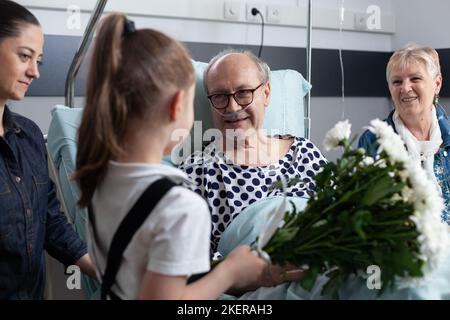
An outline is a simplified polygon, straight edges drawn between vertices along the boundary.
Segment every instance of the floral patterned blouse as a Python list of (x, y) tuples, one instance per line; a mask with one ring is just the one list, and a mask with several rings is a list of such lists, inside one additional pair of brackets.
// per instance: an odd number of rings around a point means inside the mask
[(444, 167), (442, 163), (442, 158), (438, 156), (440, 155), (436, 153), (434, 164), (434, 171), (439, 184), (442, 190), (442, 194), (444, 201), (445, 208), (442, 214), (442, 219), (449, 224), (450, 224), (450, 185), (449, 181), (445, 178), (444, 169)]

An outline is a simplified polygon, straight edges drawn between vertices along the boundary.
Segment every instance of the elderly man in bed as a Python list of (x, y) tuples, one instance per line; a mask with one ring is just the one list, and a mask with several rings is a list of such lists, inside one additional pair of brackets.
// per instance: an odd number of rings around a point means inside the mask
[(310, 141), (303, 138), (286, 135), (282, 136), (278, 135), (272, 136), (263, 129), (265, 110), (269, 103), (271, 91), (268, 65), (250, 52), (246, 51), (242, 52), (228, 50), (220, 53), (210, 61), (204, 72), (204, 87), (208, 97), (214, 122), (221, 135), (204, 148), (203, 152), (195, 153), (185, 160), (180, 166), (195, 183), (195, 191), (207, 200), (212, 216), (211, 255), (216, 255), (220, 240), (225, 231), (242, 211), (256, 205), (269, 198), (276, 198), (282, 191), (278, 189), (270, 189), (273, 183), (280, 180), (283, 175), (286, 179), (297, 178), (303, 182), (288, 188), (286, 194), (290, 197), (308, 197), (315, 187), (313, 178), (326, 160), (316, 146)]

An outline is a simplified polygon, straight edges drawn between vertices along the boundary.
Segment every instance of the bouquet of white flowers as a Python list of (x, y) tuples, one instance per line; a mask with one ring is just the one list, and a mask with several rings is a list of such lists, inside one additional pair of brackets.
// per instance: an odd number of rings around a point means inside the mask
[(426, 277), (450, 249), (450, 229), (440, 219), (444, 201), (419, 164), (411, 161), (400, 137), (383, 121), (373, 120), (369, 128), (377, 137), (378, 147), (376, 159), (371, 158), (364, 149), (351, 149), (349, 139), (351, 126), (348, 121), (340, 122), (327, 133), (324, 143), (327, 149), (343, 147), (343, 155), (334, 162), (327, 163), (315, 178), (316, 186), (316, 194), (308, 200), (306, 208), (301, 212), (286, 212), (283, 223), (264, 249), (270, 256), (273, 263), (282, 265), (288, 262), (298, 265), (308, 264), (309, 270), (301, 281), (303, 288), (311, 290), (319, 274), (324, 273), (330, 278), (324, 287), (325, 293), (337, 293), (339, 288), (351, 274), (356, 274), (360, 271), (365, 272), (368, 266), (375, 265), (381, 269), (382, 292), (388, 287), (404, 288), (426, 280)]

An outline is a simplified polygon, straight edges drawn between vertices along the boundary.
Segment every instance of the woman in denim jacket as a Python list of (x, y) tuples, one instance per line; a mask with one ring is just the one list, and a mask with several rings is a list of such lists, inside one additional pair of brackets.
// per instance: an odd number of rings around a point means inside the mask
[(36, 124), (30, 120), (10, 111), (6, 105), (7, 100), (22, 100), (32, 80), (39, 78), (38, 66), (41, 62), (44, 38), (39, 22), (27, 9), (11, 1), (1, 0), (0, 5), (0, 185), (0, 299), (43, 299), (45, 264), (44, 250), (66, 265), (78, 264), (85, 273), (95, 276), (85, 245), (75, 232), (59, 208), (54, 185), (48, 176), (46, 148), (42, 133)]
[[(442, 79), (438, 53), (431, 47), (420, 47), (415, 44), (410, 44), (395, 52), (390, 59), (387, 68), (387, 80), (394, 105), (394, 109), (385, 121), (394, 128), (395, 132), (401, 136), (411, 157), (421, 163), (431, 181), (442, 194), (445, 204), (445, 209), (442, 215), (442, 219), (450, 224), (450, 126), (449, 119), (442, 106), (437, 103), (442, 83)], [(366, 131), (359, 140), (359, 146), (370, 151), (374, 158), (376, 154), (375, 137), (373, 133)]]

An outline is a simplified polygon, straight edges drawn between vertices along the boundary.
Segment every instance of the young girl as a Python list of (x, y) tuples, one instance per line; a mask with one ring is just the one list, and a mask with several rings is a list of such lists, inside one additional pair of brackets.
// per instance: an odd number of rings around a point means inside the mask
[[(184, 130), (186, 137), (193, 124), (193, 105), (195, 77), (190, 58), (181, 44), (160, 32), (149, 29), (135, 30), (133, 23), (120, 14), (111, 14), (105, 18), (98, 32), (87, 87), (86, 104), (79, 132), (76, 179), (81, 187), (80, 206), (92, 205), (94, 221), (91, 221), (89, 250), (95, 263), (99, 277), (103, 279), (111, 242), (121, 222), (147, 187), (164, 176), (178, 184), (190, 183), (186, 175), (177, 169), (160, 164), (163, 155), (168, 154), (179, 141), (171, 139), (172, 131)], [(211, 223), (208, 207), (201, 197), (184, 187), (176, 185), (169, 190), (160, 200), (131, 239), (123, 254), (110, 296), (125, 299), (213, 299), (230, 288), (235, 289), (253, 284), (262, 276), (266, 266), (264, 261), (252, 254), (248, 246), (239, 247), (207, 275), (192, 283), (187, 283), (188, 276), (209, 271), (209, 242)]]

